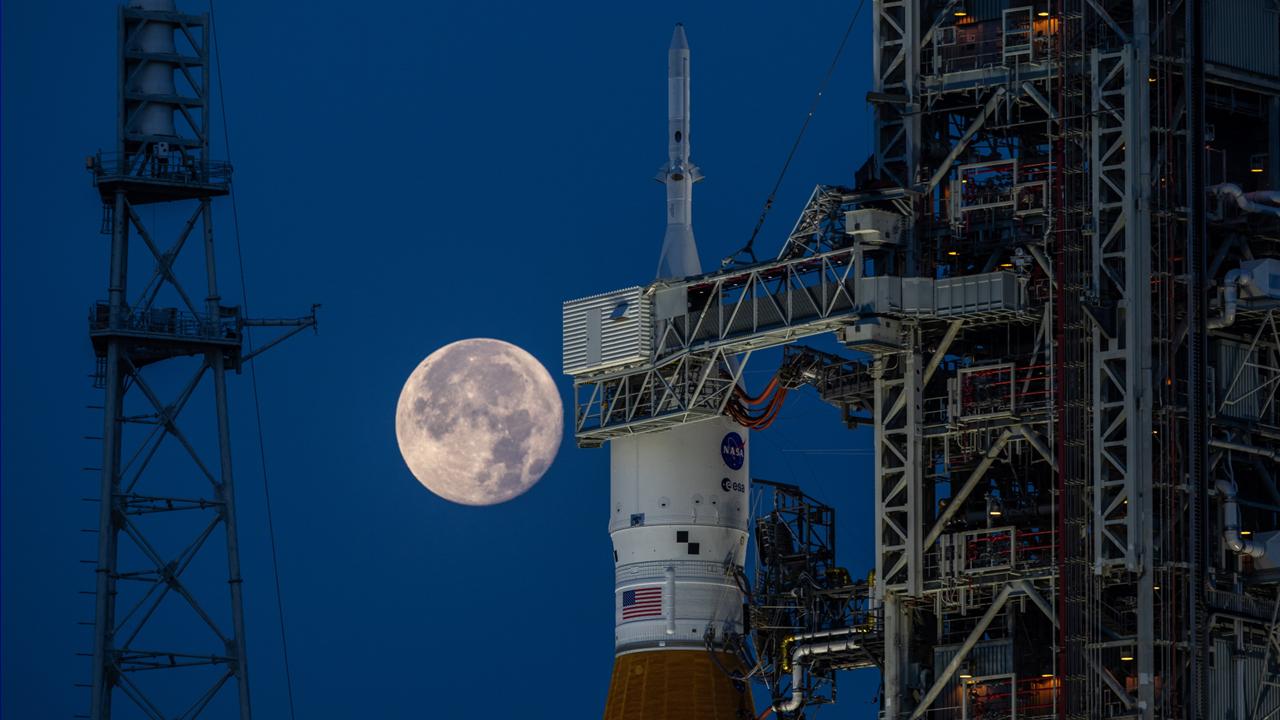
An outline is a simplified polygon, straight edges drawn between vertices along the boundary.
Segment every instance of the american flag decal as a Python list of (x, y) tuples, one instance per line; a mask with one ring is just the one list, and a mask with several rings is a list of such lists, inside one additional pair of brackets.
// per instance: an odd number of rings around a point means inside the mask
[(662, 615), (662, 586), (652, 586), (623, 591), (622, 597), (622, 620), (628, 620), (649, 617), (658, 617)]

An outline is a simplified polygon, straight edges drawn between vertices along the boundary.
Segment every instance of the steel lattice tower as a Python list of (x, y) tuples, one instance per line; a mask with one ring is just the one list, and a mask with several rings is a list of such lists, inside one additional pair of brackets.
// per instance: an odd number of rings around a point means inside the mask
[[(90, 309), (89, 334), (97, 359), (95, 386), (104, 389), (101, 484), (96, 573), (91, 718), (111, 718), (114, 700), (123, 696), (146, 717), (197, 717), (229, 684), (237, 695), (239, 718), (251, 716), (226, 379), (260, 352), (245, 347), (245, 328), (256, 324), (290, 328), (285, 337), (315, 325), (314, 315), (294, 320), (248, 321), (239, 307), (223, 305), (216, 274), (212, 200), (230, 193), (231, 166), (209, 158), (210, 24), (208, 16), (179, 13), (171, 0), (134, 0), (119, 10), (117, 141), (116, 151), (92, 156), (87, 163), (103, 203), (103, 234), (111, 234), (108, 295)], [(177, 422), (184, 408), (212, 385), (212, 427), (185, 433)], [(145, 205), (185, 218), (169, 245), (141, 215)], [(203, 585), (221, 533), (226, 552), (221, 561), (228, 592), (222, 599)], [(190, 459), (186, 475), (160, 460), (162, 445)], [(205, 291), (201, 300), (186, 289), (199, 281), (202, 268)], [(161, 709), (189, 690), (178, 714)], [(217, 450), (210, 462), (199, 446), (207, 440)], [(138, 680), (142, 670), (163, 681), (154, 685)], [(198, 237), (203, 247), (181, 254)], [(140, 288), (129, 282), (149, 270)]]
[[(1280, 715), (1280, 207), (1280, 7), (1272, 0), (1181, 2), (1174, 0), (876, 0), (872, 1), (873, 152), (850, 186), (818, 185), (774, 261), (726, 264), (717, 272), (589, 296), (565, 304), (564, 369), (575, 378), (577, 442), (584, 448), (727, 415), (758, 430), (768, 426), (784, 392), (809, 384), (847, 423), (874, 432), (875, 568), (866, 578), (834, 563), (833, 544), (807, 533), (825, 506), (799, 489), (765, 484), (755, 536), (759, 565), (748, 599), (750, 638), (739, 644), (744, 666), (757, 666), (778, 718), (807, 717), (812, 706), (835, 701), (836, 670), (879, 667), (883, 720), (1028, 720), (1259, 718)], [(764, 349), (825, 335), (854, 356), (789, 347), (761, 393), (743, 381), (743, 367)]]

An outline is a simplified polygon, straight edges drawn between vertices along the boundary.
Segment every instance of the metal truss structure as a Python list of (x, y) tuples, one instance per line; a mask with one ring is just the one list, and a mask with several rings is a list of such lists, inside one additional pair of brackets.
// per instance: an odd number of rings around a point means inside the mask
[[(793, 674), (786, 692), (801, 692), (809, 706), (836, 701), (836, 671), (880, 667), (884, 650), (876, 643), (882, 636), (876, 629), (881, 620), (871, 596), (869, 579), (853, 579), (847, 569), (837, 564), (835, 548), (835, 510), (806, 495), (799, 487), (756, 479), (753, 486), (757, 507), (755, 526), (756, 559), (755, 580), (749, 599), (748, 612), (756, 653), (763, 658), (779, 658), (778, 673)], [(823, 653), (816, 663), (792, 662), (795, 650), (814, 640), (845, 640), (855, 638), (856, 642), (847, 642), (837, 651)], [(784, 689), (769, 685), (776, 696)]]
[[(854, 426), (874, 428), (877, 560), (870, 582), (845, 594), (869, 614), (788, 610), (755, 628), (755, 659), (781, 717), (798, 717), (824, 701), (833, 658), (872, 649), (883, 676), (881, 718), (1264, 718), (1280, 714), (1280, 597), (1280, 103), (1280, 8), (1269, 0), (1223, 3), (1140, 0), (967, 3), (960, 0), (875, 0), (873, 37), (874, 154), (853, 188), (818, 186), (775, 260), (643, 288), (652, 342), (618, 362), (566, 368), (575, 377), (577, 436), (581, 446), (721, 414), (743, 395), (742, 371), (754, 350), (833, 332), (855, 355), (845, 358), (789, 346), (777, 377), (784, 387), (812, 386)], [(827, 552), (820, 542), (777, 559), (775, 540), (757, 535), (763, 551), (755, 589), (760, 598), (815, 598), (814, 571), (788, 581), (787, 563), (818, 567)], [(817, 508), (820, 504), (795, 489), (790, 500)]]
[[(314, 314), (297, 319), (257, 320), (244, 317), (240, 307), (222, 304), (215, 264), (212, 200), (229, 192), (231, 167), (209, 159), (209, 17), (129, 7), (119, 9), (119, 141), (115, 152), (89, 158), (88, 166), (103, 203), (103, 233), (111, 235), (108, 298), (89, 308), (89, 334), (97, 359), (94, 384), (104, 390), (101, 482), (97, 553), (90, 717), (196, 718), (207, 710), (250, 718), (249, 690), (226, 378), (266, 349), (316, 323)], [(256, 350), (245, 350), (246, 327), (282, 327), (279, 335)], [(173, 212), (180, 222), (168, 243), (143, 210)], [(165, 113), (180, 119), (173, 131), (155, 135), (154, 128), (166, 125)], [(233, 687), (234, 703), (218, 700), (226, 686)], [(191, 292), (196, 282), (203, 282), (203, 297)]]

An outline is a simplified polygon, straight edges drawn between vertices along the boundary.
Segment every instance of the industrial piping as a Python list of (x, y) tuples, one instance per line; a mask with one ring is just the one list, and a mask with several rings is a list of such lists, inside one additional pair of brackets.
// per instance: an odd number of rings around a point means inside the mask
[(1206, 188), (1220, 197), (1234, 199), (1235, 203), (1242, 211), (1250, 213), (1270, 214), (1280, 217), (1280, 207), (1262, 203), (1273, 203), (1280, 202), (1280, 192), (1274, 191), (1264, 191), (1245, 193), (1239, 185), (1232, 183), (1223, 183)]
[(1260, 457), (1267, 458), (1280, 463), (1280, 451), (1272, 451), (1250, 445), (1222, 440), (1216, 439), (1211, 439), (1209, 443), (1211, 447), (1239, 452)]
[[(1206, 323), (1207, 328), (1211, 330), (1227, 327), (1234, 323), (1237, 310), (1239, 291), (1242, 286), (1251, 286), (1254, 281), (1252, 274), (1239, 268), (1230, 271), (1225, 275), (1223, 285), (1223, 312), (1219, 317), (1209, 318)], [(1276, 208), (1279, 215), (1280, 208)]]
[(803, 663), (806, 658), (857, 649), (861, 644), (852, 638), (838, 639), (829, 639), (799, 645), (800, 640), (810, 640), (829, 637), (835, 633), (844, 632), (851, 634), (858, 632), (856, 628), (845, 631), (825, 631), (794, 636), (797, 643), (792, 653), (791, 660), (792, 674), (791, 697), (784, 701), (776, 702), (773, 706), (776, 713), (791, 713), (800, 708), (804, 701), (802, 684), (803, 680)]
[(1221, 479), (1214, 485), (1223, 498), (1224, 521), (1223, 540), (1229, 549), (1238, 554), (1248, 555), (1255, 558), (1259, 558), (1265, 556), (1265, 547), (1261, 544), (1245, 540), (1242, 534), (1240, 524), (1240, 512), (1237, 497), (1237, 487), (1233, 481)]

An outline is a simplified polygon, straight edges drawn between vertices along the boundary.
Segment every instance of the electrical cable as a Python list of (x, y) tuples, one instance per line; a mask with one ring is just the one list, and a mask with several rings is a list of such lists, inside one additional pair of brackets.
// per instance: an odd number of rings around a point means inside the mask
[(784, 163), (773, 187), (763, 206), (761, 214), (745, 246), (722, 260), (722, 266), (727, 267), (735, 262), (737, 258), (745, 253), (750, 257), (752, 263), (757, 261), (753, 249), (754, 243), (776, 198), (777, 194), (805, 133), (816, 111), (819, 101), (834, 73), (852, 30), (865, 4), (865, 0), (860, 0), (824, 77), (814, 97), (804, 121)]
[[(277, 545), (268, 476), (268, 470), (255, 361), (251, 358), (249, 365), (264, 491), (268, 533), (274, 579), (289, 712), (291, 720), (296, 717), (292, 678), (287, 639), (285, 614), (279, 569)], [(209, 0), (210, 26), (217, 77), (219, 105), (228, 164), (233, 166), (220, 54), (213, 0)], [(241, 303), (246, 317), (249, 312), (248, 296), (235, 189), (231, 183), (229, 193), (231, 202), (234, 234), (241, 289)], [(251, 355), (253, 351), (252, 327), (244, 327), (245, 337)]]

